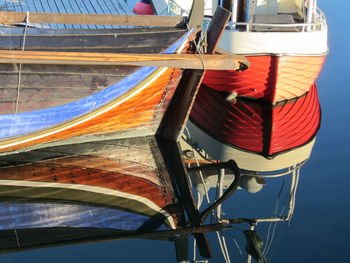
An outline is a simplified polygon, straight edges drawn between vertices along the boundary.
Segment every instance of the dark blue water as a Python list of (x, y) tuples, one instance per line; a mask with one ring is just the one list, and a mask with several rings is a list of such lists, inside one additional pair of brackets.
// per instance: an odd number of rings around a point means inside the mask
[[(320, 0), (319, 5), (326, 14), (328, 19), (330, 52), (322, 72), (317, 82), (322, 109), (322, 123), (311, 158), (307, 164), (302, 168), (294, 216), (290, 224), (279, 225), (276, 229), (277, 234), (273, 244), (273, 253), (271, 262), (308, 262), (326, 263), (335, 262), (348, 262), (347, 250), (350, 231), (348, 224), (350, 220), (350, 173), (348, 167), (350, 163), (350, 131), (348, 121), (350, 121), (350, 112), (348, 107), (350, 103), (350, 89), (348, 88), (350, 80), (350, 55), (348, 51), (350, 44), (350, 18), (348, 14), (349, 2), (345, 0), (332, 1)], [(49, 262), (53, 263), (98, 262), (175, 262), (175, 253), (172, 243), (144, 240), (129, 240), (115, 242), (44, 249), (4, 255), (0, 255), (0, 261), (5, 263), (18, 262)], [(241, 226), (227, 234), (229, 249), (237, 258), (233, 257), (231, 262), (244, 262), (244, 258), (240, 256), (232, 242), (233, 238), (242, 239)], [(213, 237), (215, 258), (209, 262), (224, 262)], [(246, 209), (252, 201), (242, 199), (238, 204), (242, 211)], [(265, 198), (258, 201), (263, 203)], [(238, 213), (237, 209), (231, 213)], [(244, 244), (240, 247), (244, 251)]]

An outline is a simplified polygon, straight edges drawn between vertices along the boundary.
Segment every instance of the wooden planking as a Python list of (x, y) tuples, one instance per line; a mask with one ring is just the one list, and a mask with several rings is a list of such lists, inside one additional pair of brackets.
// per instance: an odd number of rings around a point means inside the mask
[[(20, 92), (18, 99), (18, 112), (23, 112), (53, 107), (73, 102), (82, 98), (93, 94), (112, 84), (117, 82), (129, 75), (138, 68), (127, 66), (85, 66), (41, 65), (29, 64), (27, 65), (22, 65)], [(9, 114), (14, 113), (14, 109), (17, 98), (19, 75), (19, 68), (17, 64), (0, 64), (0, 73), (1, 77), (0, 90), (0, 114)]]
[[(144, 179), (130, 175), (116, 172), (77, 166), (70, 163), (64, 164), (64, 160), (59, 164), (42, 163), (36, 164), (29, 164), (12, 167), (0, 168), (0, 180), (10, 180), (29, 181), (53, 183), (68, 184), (92, 186), (115, 190), (147, 198), (157, 204), (158, 206), (163, 207), (167, 205), (166, 200), (164, 198), (162, 189), (154, 184)], [(96, 158), (93, 158), (85, 157), (85, 162), (94, 162)], [(37, 196), (33, 196), (32, 198), (37, 198), (41, 196), (38, 194)], [(137, 164), (133, 166), (137, 169)]]
[(267, 158), (294, 148), (299, 147), (309, 142), (313, 139), (319, 127), (320, 119), (320, 108), (316, 89), (314, 85), (310, 92), (306, 95), (298, 99), (281, 103), (275, 106), (268, 104), (259, 103), (248, 100), (240, 100), (233, 104), (226, 101), (224, 96), (220, 93), (212, 89), (205, 87), (201, 88), (191, 114), (191, 120), (202, 130), (217, 140), (226, 144), (245, 151), (257, 153)]
[[(127, 76), (137, 68), (130, 66), (131, 67), (123, 66), (98, 66), (78, 65), (74, 66), (60, 65), (51, 65), (29, 64), (23, 64), (21, 67), (21, 74), (36, 74), (59, 75), (77, 75), (92, 76), (96, 75), (113, 76)], [(19, 65), (14, 63), (0, 63), (0, 74), (18, 74), (19, 70)]]
[(20, 23), (24, 22), (28, 20), (32, 23), (66, 24), (93, 25), (113, 25), (136, 26), (147, 26), (170, 27), (174, 27), (183, 22), (184, 17), (170, 16), (136, 15), (121, 15), (99, 14), (76, 14), (54, 13), (29, 13), (29, 17), (27, 17), (27, 13), (23, 12), (0, 12), (0, 23), (5, 24), (13, 24)]
[(245, 61), (244, 57), (235, 55), (193, 54), (149, 54), (145, 53), (141, 54), (125, 54), (121, 53), (117, 54), (111, 53), (107, 53), (103, 54), (99, 53), (71, 52), (58, 52), (36, 51), (14, 51), (0, 50), (0, 63), (11, 63), (34, 64), (44, 64), (93, 65), (124, 65), (143, 66), (166, 67), (189, 69), (206, 69), (229, 70), (235, 70), (240, 68), (240, 61)]
[(251, 67), (242, 72), (232, 71), (207, 71), (203, 83), (209, 87), (221, 91), (234, 91), (240, 96), (250, 97), (256, 99), (261, 99), (269, 102), (275, 104), (280, 101), (287, 100), (301, 96), (310, 90), (318, 75), (322, 68), (324, 62), (325, 56), (252, 56), (247, 57), (251, 62)]
[(9, 50), (23, 49), (26, 50), (42, 50), (51, 51), (65, 50), (70, 51), (82, 50), (86, 52), (108, 52), (108, 50), (119, 50), (118, 53), (131, 52), (127, 49), (131, 48), (134, 50), (137, 48), (147, 48), (147, 53), (160, 53), (179, 39), (185, 32), (184, 30), (169, 30), (167, 29), (162, 31), (148, 30), (141, 32), (132, 30), (132, 31), (128, 33), (123, 31), (120, 33), (105, 33), (97, 34), (93, 33), (87, 34), (82, 34), (79, 32), (69, 34), (56, 34), (54, 31), (49, 34), (39, 33), (31, 35), (26, 35), (25, 40), (23, 33), (19, 35), (3, 32), (0, 36), (0, 49)]
[[(92, 118), (88, 116), (96, 114), (94, 113), (72, 121), (46, 130), (33, 135), (32, 134), (18, 138), (13, 141), (19, 141), (19, 144), (14, 145), (7, 147), (3, 147), (2, 151), (12, 150), (47, 142), (52, 142), (84, 135), (101, 134), (111, 132), (125, 131), (134, 128), (141, 127), (147, 130), (148, 134), (154, 134), (154, 130), (160, 124), (156, 122), (160, 119), (155, 117), (155, 115), (163, 116), (166, 106), (160, 108), (160, 105), (167, 103), (163, 98), (169, 84), (172, 83), (171, 88), (176, 88), (182, 74), (182, 70), (174, 69), (166, 69), (158, 79), (147, 86), (148, 87), (116, 107), (111, 108), (106, 112), (97, 115)], [(49, 135), (45, 135), (60, 128), (73, 124), (74, 125)], [(33, 139), (25, 140), (41, 134), (39, 138)], [(3, 141), (3, 144), (7, 144), (11, 141)], [(107, 105), (104, 108), (111, 106)], [(97, 111), (100, 112), (103, 108)]]
[[(124, 206), (133, 202), (119, 200), (112, 196), (95, 193), (80, 193), (75, 191), (83, 190), (85, 186), (92, 186), (106, 188), (106, 191), (115, 190), (146, 198), (150, 200), (174, 216), (178, 216), (181, 212), (174, 207), (177, 203), (174, 194), (173, 186), (169, 182), (169, 175), (160, 166), (159, 151), (152, 137), (144, 137), (119, 140), (112, 140), (46, 148), (3, 156), (0, 156), (0, 180), (23, 180), (27, 182), (45, 182), (52, 186), (45, 189), (45, 185), (36, 189), (24, 188), (20, 186), (11, 188), (1, 185), (3, 196), (20, 196), (28, 198), (57, 198), (65, 200), (77, 200), (110, 205), (118, 205), (127, 210), (134, 207)], [(63, 190), (64, 185), (55, 187), (55, 183), (72, 185), (77, 185), (72, 188)], [(148, 212), (140, 210), (138, 212)]]

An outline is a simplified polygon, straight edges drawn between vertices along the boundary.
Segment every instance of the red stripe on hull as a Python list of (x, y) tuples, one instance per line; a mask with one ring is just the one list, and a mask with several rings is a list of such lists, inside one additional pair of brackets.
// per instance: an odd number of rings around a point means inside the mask
[(203, 82), (208, 87), (221, 91), (235, 91), (238, 95), (268, 101), (274, 104), (283, 100), (289, 100), (301, 96), (310, 90), (311, 87), (317, 78), (322, 68), (325, 58), (325, 56), (261, 56), (247, 56), (251, 64), (250, 68), (242, 72), (232, 71), (214, 71), (208, 70), (205, 75)]
[(232, 146), (249, 151), (258, 153), (265, 156), (272, 156), (290, 149), (303, 145), (312, 139), (315, 135), (319, 127), (320, 121), (320, 107), (318, 99), (316, 87), (314, 85), (308, 94), (294, 101), (290, 101), (274, 107), (251, 102), (244, 102), (240, 101), (234, 104), (226, 102), (225, 97), (220, 93), (208, 88), (203, 87), (200, 90), (191, 113), (191, 120), (200, 128), (207, 132), (216, 139)]

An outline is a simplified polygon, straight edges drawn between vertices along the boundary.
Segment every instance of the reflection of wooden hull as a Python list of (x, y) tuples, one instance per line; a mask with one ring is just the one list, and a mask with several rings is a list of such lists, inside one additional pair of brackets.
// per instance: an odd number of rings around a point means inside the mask
[[(0, 208), (0, 244), (7, 243), (0, 246), (2, 250), (37, 246), (48, 245), (53, 243), (78, 240), (112, 234), (116, 237), (138, 232), (142, 233), (175, 228), (181, 223), (182, 211), (175, 198), (174, 191), (168, 174), (162, 167), (162, 159), (154, 139), (129, 139), (125, 140), (102, 141), (97, 143), (85, 143), (73, 145), (53, 147), (17, 154), (9, 155), (1, 157), (0, 180), (1, 197)], [(19, 236), (16, 242), (13, 230)], [(48, 229), (54, 234), (47, 234)]]
[(191, 113), (191, 120), (200, 128), (208, 133), (216, 139), (226, 144), (251, 152), (255, 152), (267, 157), (273, 156), (308, 143), (313, 139), (320, 125), (320, 107), (318, 99), (316, 87), (314, 85), (308, 94), (296, 100), (274, 106), (257, 104), (257, 103), (240, 101), (234, 104), (227, 103), (223, 95), (215, 91), (208, 88), (202, 88), (198, 95), (193, 109)]
[(243, 72), (231, 71), (207, 71), (203, 83), (209, 87), (221, 91), (234, 91), (241, 96), (268, 101), (274, 104), (280, 101), (287, 100), (299, 97), (308, 92), (316, 80), (324, 62), (325, 56), (246, 56), (251, 63), (251, 67)]

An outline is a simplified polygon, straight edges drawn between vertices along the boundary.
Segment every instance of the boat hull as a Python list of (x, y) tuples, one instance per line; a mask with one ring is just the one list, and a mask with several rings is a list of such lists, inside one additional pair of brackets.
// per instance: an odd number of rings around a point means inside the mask
[(233, 103), (227, 102), (222, 94), (209, 88), (202, 88), (199, 93), (190, 116), (191, 120), (194, 124), (217, 140), (234, 147), (250, 152), (257, 153), (267, 158), (270, 158), (281, 153), (294, 149), (310, 142), (315, 136), (320, 126), (321, 116), (320, 106), (318, 98), (316, 86), (314, 85), (310, 91), (304, 96), (298, 99), (278, 104), (274, 106), (243, 100)]
[(275, 104), (284, 100), (288, 100), (302, 96), (309, 91), (315, 82), (322, 68), (326, 56), (273, 56), (267, 55), (265, 56), (246, 56), (251, 64), (250, 68), (242, 72), (234, 71), (222, 71), (216, 72), (208, 70), (203, 81), (203, 84), (218, 91), (235, 92), (238, 96), (262, 100)]
[[(0, 151), (6, 153), (15, 150), (27, 150), (31, 147), (39, 147), (44, 143), (55, 143), (65, 140), (74, 139), (74, 143), (92, 140), (92, 136), (101, 136), (113, 138), (129, 137), (154, 135), (175, 92), (182, 77), (183, 69), (169, 68), (141, 67), (99, 91), (90, 90), (91, 94), (78, 100), (56, 106), (46, 107), (36, 110), (29, 109), (31, 104), (29, 99), (28, 111), (2, 115), (0, 117)], [(196, 35), (192, 32), (182, 32), (173, 44), (164, 51), (170, 53), (188, 52), (189, 43)], [(15, 103), (20, 110), (20, 102), (22, 87), (20, 84), (17, 90), (17, 99)], [(62, 78), (71, 76), (71, 67), (67, 66)], [(34, 100), (41, 97), (40, 94), (32, 94)], [(60, 103), (60, 96), (57, 97), (54, 103)], [(85, 90), (90, 88), (82, 86), (77, 89)], [(125, 69), (125, 66), (121, 66), (117, 69)], [(16, 75), (25, 73), (17, 71)], [(48, 82), (49, 87), (55, 83)], [(38, 76), (35, 71), (33, 77)], [(41, 87), (36, 88), (41, 91)], [(143, 38), (143, 32), (140, 37)], [(166, 34), (170, 33), (165, 30)]]

